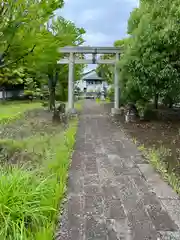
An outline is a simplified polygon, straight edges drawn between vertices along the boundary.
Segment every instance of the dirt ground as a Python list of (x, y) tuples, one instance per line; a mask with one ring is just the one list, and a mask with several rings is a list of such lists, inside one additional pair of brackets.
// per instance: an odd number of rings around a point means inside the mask
[(153, 148), (158, 149), (162, 147), (164, 147), (166, 154), (162, 157), (163, 161), (165, 161), (167, 168), (168, 171), (172, 171), (175, 172), (180, 178), (180, 121), (172, 121), (174, 122), (166, 121), (162, 122), (162, 121), (136, 122), (138, 123), (125, 123), (124, 118), (125, 117), (118, 117), (120, 118), (116, 119), (116, 124), (124, 128), (126, 133), (140, 145), (144, 144), (145, 149), (146, 148)]
[[(180, 179), (180, 121), (178, 116), (176, 120), (170, 121), (164, 121), (160, 120), (156, 121), (140, 121), (136, 123), (125, 123), (124, 116), (122, 116), (115, 119), (114, 120), (117, 125), (125, 130), (125, 131), (131, 139), (135, 140), (137, 145), (144, 145), (145, 148), (153, 148), (157, 149), (161, 148), (165, 149), (165, 153), (162, 159), (166, 164), (168, 172), (174, 172)], [(109, 103), (104, 105), (105, 111), (110, 113), (113, 104)], [(177, 113), (179, 117), (180, 112), (180, 108)]]

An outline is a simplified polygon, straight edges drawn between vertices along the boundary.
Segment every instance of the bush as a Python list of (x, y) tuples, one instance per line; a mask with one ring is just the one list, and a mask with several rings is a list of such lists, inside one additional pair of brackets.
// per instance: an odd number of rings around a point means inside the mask
[(43, 107), (48, 107), (49, 106), (49, 102), (45, 101), (43, 101), (42, 104)]
[(114, 101), (114, 88), (110, 88), (107, 93), (107, 97), (111, 100), (109, 101)]
[(49, 98), (49, 90), (47, 89), (43, 89), (41, 92), (42, 97), (44, 100), (48, 100)]
[[(114, 102), (114, 88), (110, 88), (107, 93), (107, 98), (112, 102)], [(120, 93), (119, 104), (119, 106), (125, 106), (123, 105), (127, 104), (128, 101), (121, 95), (121, 91)]]

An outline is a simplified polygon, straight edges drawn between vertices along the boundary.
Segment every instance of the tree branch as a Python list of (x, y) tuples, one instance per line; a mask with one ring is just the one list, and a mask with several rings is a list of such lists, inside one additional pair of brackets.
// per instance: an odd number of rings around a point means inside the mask
[(36, 46), (35, 44), (31, 50), (27, 52), (23, 55), (17, 59), (8, 63), (1, 65), (0, 64), (0, 69), (4, 68), (13, 64), (16, 63), (22, 59), (23, 59), (30, 54), (33, 53), (34, 50)]

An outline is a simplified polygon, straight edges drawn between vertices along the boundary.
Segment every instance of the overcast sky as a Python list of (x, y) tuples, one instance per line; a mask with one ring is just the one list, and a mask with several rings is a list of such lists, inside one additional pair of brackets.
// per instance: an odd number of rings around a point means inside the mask
[[(65, 5), (63, 9), (57, 11), (57, 15), (60, 15), (74, 22), (78, 27), (82, 27), (87, 31), (84, 37), (86, 41), (85, 45), (98, 46), (112, 46), (115, 40), (120, 39), (126, 36), (127, 26), (127, 22), (129, 15), (133, 8), (138, 6), (138, 0), (65, 0)], [(89, 68), (93, 68), (90, 65)]]

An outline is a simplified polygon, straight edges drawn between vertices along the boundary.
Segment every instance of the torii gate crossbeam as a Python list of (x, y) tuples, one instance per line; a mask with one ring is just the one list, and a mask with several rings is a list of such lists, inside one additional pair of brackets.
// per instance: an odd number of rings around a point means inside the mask
[[(114, 79), (114, 86), (115, 90), (114, 99), (114, 107), (112, 110), (112, 114), (119, 114), (119, 73), (117, 65), (119, 61), (120, 57), (121, 49), (117, 47), (99, 47), (79, 46), (68, 46), (59, 49), (59, 53), (69, 54), (69, 58), (64, 58), (59, 61), (58, 60), (58, 64), (69, 64), (68, 85), (68, 106), (69, 110), (73, 113), (75, 112), (74, 105), (74, 65), (77, 64), (111, 64), (115, 66)], [(114, 54), (116, 58), (112, 59), (96, 59), (97, 54)], [(75, 56), (78, 54), (92, 54), (92, 60), (84, 59), (80, 59)]]

